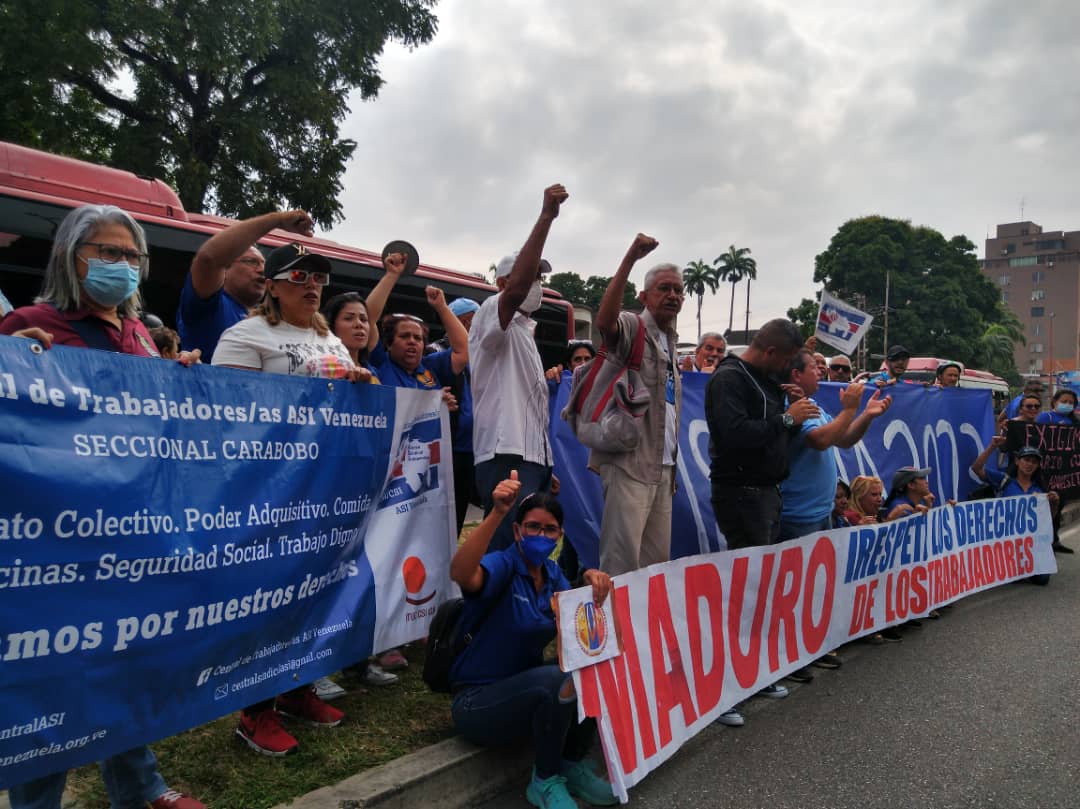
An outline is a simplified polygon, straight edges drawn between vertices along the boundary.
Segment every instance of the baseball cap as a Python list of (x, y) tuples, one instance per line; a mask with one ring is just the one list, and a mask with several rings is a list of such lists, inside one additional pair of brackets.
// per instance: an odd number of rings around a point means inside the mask
[(886, 360), (897, 360), (905, 357), (910, 358), (912, 353), (902, 345), (895, 345), (890, 347), (886, 356)]
[(915, 480), (921, 478), (927, 478), (931, 472), (931, 468), (919, 468), (911, 466), (899, 468), (893, 475), (891, 491), (901, 491), (910, 483)]
[(326, 257), (309, 252), (304, 245), (297, 243), (292, 243), (273, 250), (266, 259), (264, 270), (265, 278), (271, 279), (280, 273), (303, 264), (309, 270), (319, 272), (332, 273), (332, 264)]
[(478, 311), (479, 305), (474, 301), (465, 297), (459, 297), (450, 302), (449, 308), (454, 315), (460, 318), (466, 314)]
[(1028, 457), (1035, 457), (1041, 461), (1043, 456), (1041, 451), (1037, 448), (1033, 446), (1025, 446), (1017, 451), (1017, 459)]
[[(515, 251), (501, 259), (496, 266), (495, 279), (509, 276), (520, 251)], [(542, 258), (540, 261), (540, 270), (543, 275), (552, 271), (551, 265), (547, 260)]]

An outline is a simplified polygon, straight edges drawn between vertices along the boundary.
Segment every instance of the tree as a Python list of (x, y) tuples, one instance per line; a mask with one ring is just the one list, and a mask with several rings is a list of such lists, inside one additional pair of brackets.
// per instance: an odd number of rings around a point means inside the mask
[(803, 298), (797, 306), (787, 310), (787, 316), (799, 329), (804, 338), (811, 336), (815, 333), (818, 313), (821, 301)]
[(750, 330), (749, 322), (750, 310), (750, 301), (751, 283), (757, 279), (757, 271), (756, 262), (751, 259), (751, 263), (746, 270), (745, 278), (747, 285), (747, 293), (746, 316), (744, 329), (748, 334)]
[(715, 294), (718, 288), (720, 280), (715, 268), (700, 259), (690, 263), (683, 271), (683, 282), (686, 293), (697, 297), (697, 339), (699, 344), (701, 340), (701, 310), (705, 291)]
[(889, 344), (903, 344), (916, 355), (937, 356), (960, 361), (973, 367), (979, 367), (979, 344), (988, 326), (1010, 322), (995, 287), (980, 271), (974, 245), (964, 235), (947, 239), (934, 229), (880, 216), (870, 216), (847, 221), (832, 238), (828, 248), (815, 259), (814, 281), (848, 301), (857, 293), (864, 293), (872, 311), (884, 308), (886, 276), (889, 280)]
[(545, 281), (545, 285), (557, 291), (567, 300), (576, 305), (586, 305), (587, 293), (584, 279), (576, 273), (570, 272), (552, 273)]
[(351, 90), (364, 100), (375, 98), (382, 83), (376, 61), (388, 39), (412, 47), (432, 40), (438, 23), (430, 10), (438, 0), (369, 0), (341, 3), (331, 0), (242, 0), (212, 5), (186, 0), (134, 3), (118, 0), (9, 0), (0, 7), (0, 137), (161, 178), (175, 186), (186, 209), (244, 217), (280, 207), (304, 207), (324, 227), (340, 218), (341, 175), (357, 143), (339, 137), (338, 125), (346, 113)]
[(756, 261), (750, 257), (750, 248), (736, 248), (732, 243), (728, 251), (717, 257), (714, 261), (720, 279), (730, 282), (732, 286), (729, 316), (729, 331), (733, 330), (733, 313), (735, 289), (736, 285), (753, 272), (756, 278)]
[[(554, 273), (545, 279), (545, 285), (555, 290), (574, 305), (587, 307), (595, 312), (598, 308), (611, 279), (603, 276), (591, 276), (585, 279), (573, 272)], [(624, 290), (623, 309), (639, 310), (641, 306), (637, 299), (637, 292), (634, 284), (628, 281)]]

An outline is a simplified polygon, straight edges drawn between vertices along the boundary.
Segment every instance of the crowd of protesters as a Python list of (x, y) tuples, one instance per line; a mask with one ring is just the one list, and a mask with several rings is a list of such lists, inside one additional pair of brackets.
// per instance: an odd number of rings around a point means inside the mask
[[(676, 264), (658, 263), (645, 273), (639, 311), (623, 310), (624, 288), (635, 265), (659, 247), (656, 238), (635, 236), (601, 301), (595, 320), (605, 348), (601, 356), (588, 340), (569, 343), (564, 364), (545, 371), (534, 336), (544, 274), (552, 270), (542, 252), (569, 192), (558, 184), (545, 189), (539, 216), (520, 249), (496, 263), (496, 293), (479, 303), (428, 286), (425, 297), (446, 338), (431, 350), (427, 322), (413, 315), (383, 314), (391, 293), (415, 256), (393, 251), (384, 258), (384, 274), (366, 298), (354, 291), (321, 300), (332, 275), (332, 263), (299, 240), (263, 254), (256, 243), (273, 230), (311, 237), (314, 224), (303, 210), (268, 214), (237, 223), (207, 240), (195, 256), (181, 292), (176, 332), (160, 324), (145, 328), (139, 290), (150, 269), (143, 229), (116, 207), (88, 205), (71, 212), (58, 228), (40, 297), (0, 320), (0, 333), (59, 344), (268, 373), (330, 378), (440, 392), (451, 418), (458, 532), (471, 502), (483, 506), (484, 517), (453, 556), (450, 573), (466, 598), (465, 622), (475, 637), (451, 669), (452, 717), (460, 734), (482, 745), (500, 745), (531, 731), (536, 760), (526, 797), (539, 807), (574, 807), (573, 795), (600, 806), (616, 802), (610, 786), (586, 757), (597, 733), (591, 721), (579, 725), (572, 678), (542, 658), (555, 632), (551, 594), (578, 584), (592, 586), (596, 603), (604, 603), (614, 576), (670, 559), (683, 374), (704, 374), (713, 511), (729, 550), (766, 545), (837, 527), (887, 522), (936, 507), (928, 484), (931, 468), (902, 467), (886, 484), (874, 476), (841, 479), (832, 448), (852, 447), (891, 406), (893, 385), (902, 384), (910, 353), (900, 345), (889, 349), (883, 369), (864, 383), (852, 383), (852, 363), (844, 354), (826, 360), (787, 319), (766, 322), (740, 356), (729, 354), (723, 335), (704, 333), (693, 355), (679, 361), (675, 325), (685, 297), (682, 274)], [(587, 465), (600, 476), (603, 494), (598, 570), (551, 562), (564, 522), (549, 433), (549, 396), (565, 370), (579, 375), (595, 360), (627, 367), (635, 344), (641, 346), (639, 374), (649, 396), (635, 447), (623, 451), (593, 450)], [(252, 749), (270, 756), (286, 756), (299, 748), (281, 717), (333, 728), (345, 715), (327, 702), (345, 692), (325, 677), (242, 710), (236, 732)], [(142, 746), (101, 762), (102, 775), (114, 807), (148, 805), (155, 809), (200, 809), (202, 802), (166, 788), (152, 751)], [(997, 436), (970, 468), (997, 496), (1048, 491), (1039, 474), (1041, 452), (1028, 446), (1007, 457)], [(1003, 413), (1001, 418), (1076, 425), (1076, 394), (1059, 390), (1042, 413), (1042, 391), (1029, 386)], [(59, 809), (66, 774), (56, 773), (10, 789), (14, 809)], [(408, 660), (393, 648), (359, 665), (369, 685), (392, 684)], [(839, 383), (839, 411), (831, 417), (815, 399), (822, 382)], [(962, 369), (955, 363), (941, 363), (933, 385), (956, 388)], [(870, 642), (900, 641), (914, 620), (869, 637)], [(772, 682), (758, 695), (783, 699), (788, 688)], [(837, 669), (841, 656), (829, 651), (813, 665)], [(737, 727), (745, 720), (736, 706), (719, 719)], [(809, 666), (787, 675), (799, 683), (814, 679)], [(1050, 491), (1056, 527), (1059, 499)], [(1072, 553), (1056, 539), (1055, 550)]]

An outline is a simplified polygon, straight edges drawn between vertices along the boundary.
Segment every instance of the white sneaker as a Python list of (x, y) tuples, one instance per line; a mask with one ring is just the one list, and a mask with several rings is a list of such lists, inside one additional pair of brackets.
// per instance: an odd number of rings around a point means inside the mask
[(719, 716), (716, 721), (727, 726), (734, 727), (740, 727), (744, 725), (745, 721), (743, 715), (737, 709), (732, 708)]
[(324, 677), (318, 679), (312, 683), (316, 696), (325, 701), (331, 701), (339, 698), (347, 694), (346, 690), (328, 678)]
[(399, 682), (399, 677), (395, 674), (387, 672), (377, 665), (373, 663), (369, 663), (364, 676), (364, 680), (368, 685), (377, 687), (390, 685)]
[(785, 698), (789, 695), (789, 691), (785, 686), (774, 683), (765, 687), (756, 693), (755, 696), (777, 699)]

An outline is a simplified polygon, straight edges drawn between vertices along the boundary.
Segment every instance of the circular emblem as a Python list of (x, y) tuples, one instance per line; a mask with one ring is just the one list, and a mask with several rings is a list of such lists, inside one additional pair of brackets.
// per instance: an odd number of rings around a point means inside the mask
[(597, 606), (591, 599), (580, 604), (577, 609), (575, 615), (576, 637), (580, 648), (586, 655), (593, 656), (599, 655), (605, 648), (608, 637), (605, 614), (602, 607)]

